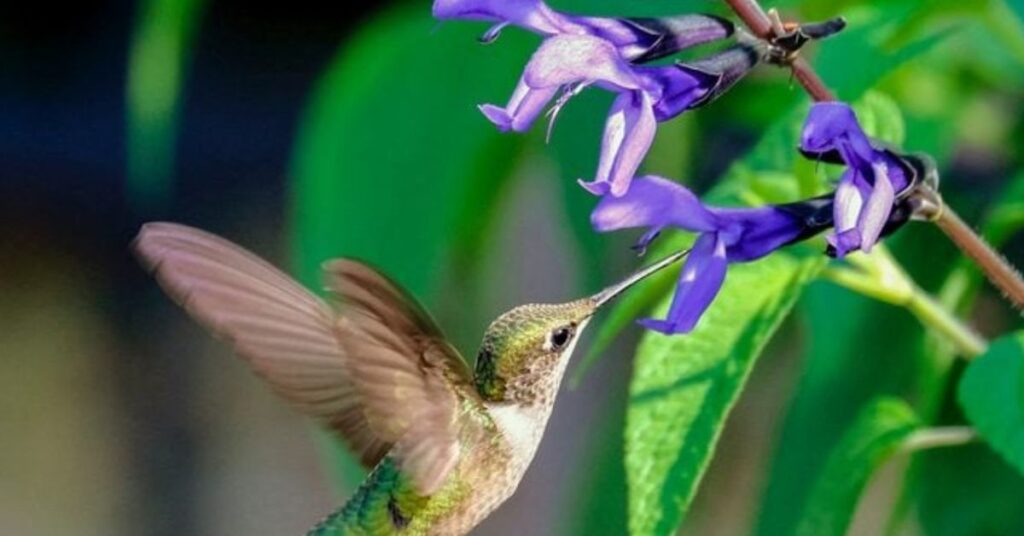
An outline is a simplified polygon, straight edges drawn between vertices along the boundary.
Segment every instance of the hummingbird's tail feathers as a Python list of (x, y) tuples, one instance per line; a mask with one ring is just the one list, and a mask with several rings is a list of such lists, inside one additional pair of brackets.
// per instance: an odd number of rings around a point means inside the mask
[(336, 315), (330, 307), (287, 275), (245, 249), (219, 237), (191, 227), (170, 223), (149, 223), (143, 226), (133, 244), (133, 249), (141, 261), (154, 275), (166, 292), (193, 317), (217, 336), (231, 343), (238, 354), (283, 397), (304, 413), (316, 418), (340, 434), (353, 448), (368, 467), (375, 465), (392, 446), (371, 431), (345, 363), (344, 349), (339, 343), (335, 327)]

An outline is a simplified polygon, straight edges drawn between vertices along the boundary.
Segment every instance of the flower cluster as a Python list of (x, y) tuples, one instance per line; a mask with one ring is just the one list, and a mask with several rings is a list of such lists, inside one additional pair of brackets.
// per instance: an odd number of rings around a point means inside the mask
[(480, 105), (481, 113), (502, 131), (527, 131), (548, 107), (552, 123), (568, 100), (591, 85), (617, 94), (605, 124), (600, 158), (593, 181), (579, 181), (584, 188), (601, 198), (591, 216), (593, 228), (602, 232), (638, 227), (646, 229), (636, 246), (641, 251), (665, 229), (669, 227), (699, 234), (684, 266), (666, 319), (641, 319), (644, 327), (666, 333), (691, 332), (719, 292), (730, 264), (757, 260), (787, 245), (807, 239), (829, 229), (827, 254), (841, 257), (858, 250), (869, 251), (880, 238), (904, 224), (912, 215), (907, 196), (926, 174), (926, 163), (870, 139), (859, 125), (853, 109), (842, 103), (814, 104), (802, 131), (800, 150), (807, 158), (848, 167), (832, 194), (793, 203), (746, 208), (708, 206), (682, 185), (654, 175), (633, 179), (653, 141), (657, 124), (709, 102), (728, 89), (767, 55), (760, 42), (739, 36), (733, 46), (693, 62), (651, 66), (644, 63), (701, 44), (736, 36), (732, 23), (704, 14), (642, 19), (587, 17), (557, 12), (540, 0), (434, 0), (434, 14), (436, 18), (480, 20), (495, 24), (480, 40), (493, 42), (507, 25), (514, 25), (544, 36), (506, 106)]
[(555, 11), (539, 0), (436, 0), (433, 9), (435, 17), (442, 19), (456, 18), (488, 21), (496, 23), (481, 39), (492, 42), (506, 25), (516, 25), (547, 37), (529, 61), (511, 98), (504, 107), (488, 104), (480, 106), (482, 113), (502, 131), (527, 131), (554, 100), (550, 115), (552, 123), (569, 99), (587, 87), (594, 86), (617, 94), (605, 124), (600, 160), (593, 180), (580, 183), (595, 195), (623, 195), (652, 144), (657, 124), (676, 117), (685, 111), (707, 103), (729, 88), (757, 63), (761, 55), (753, 44), (739, 44), (699, 61), (647, 67), (641, 63), (676, 53), (687, 48), (733, 36), (735, 29), (728, 21), (708, 15), (688, 15), (664, 18), (637, 19), (572, 16)]
[(828, 162), (845, 164), (847, 168), (836, 188), (834, 214), (835, 232), (827, 236), (836, 256), (841, 257), (854, 250), (869, 251), (878, 240), (898, 199), (902, 199), (915, 182), (916, 170), (906, 158), (870, 139), (861, 128), (853, 111), (848, 105), (836, 102), (814, 104), (809, 114), (802, 132), (800, 150), (807, 157)]
[(590, 217), (594, 228), (601, 232), (636, 227), (648, 228), (636, 246), (643, 249), (667, 226), (699, 234), (680, 275), (679, 283), (666, 320), (642, 320), (642, 324), (650, 329), (668, 333), (685, 333), (691, 330), (717, 294), (724, 280), (728, 263), (754, 261), (786, 245), (808, 238), (831, 226), (831, 195), (798, 203), (752, 208), (723, 208), (704, 205), (690, 190), (675, 182), (654, 175), (637, 178), (627, 193), (620, 197), (604, 196)]

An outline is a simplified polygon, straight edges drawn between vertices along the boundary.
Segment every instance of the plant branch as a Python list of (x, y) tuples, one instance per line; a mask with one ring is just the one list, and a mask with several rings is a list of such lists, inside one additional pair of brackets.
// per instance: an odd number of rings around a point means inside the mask
[(1009, 301), (1019, 310), (1024, 309), (1024, 284), (1018, 271), (1008, 263), (1004, 257), (996, 251), (954, 212), (945, 205), (934, 222), (961, 251), (973, 260), (980, 267), (991, 282), (1002, 291), (1005, 298)]
[[(997, 287), (1008, 301), (1019, 310), (1024, 310), (1024, 281), (1017, 270), (989, 245), (949, 207), (941, 202), (941, 196), (927, 185), (919, 185), (918, 189), (927, 197), (939, 202), (931, 219), (962, 252), (976, 263), (993, 285)], [(766, 13), (757, 0), (724, 0), (754, 35), (772, 44), (779, 24), (773, 23), (773, 17)], [(813, 100), (819, 102), (836, 100), (835, 96), (828, 88), (810, 64), (803, 57), (795, 56), (787, 63), (794, 77)], [(776, 22), (778, 16), (773, 12)]]
[(978, 435), (973, 428), (966, 426), (948, 426), (927, 428), (914, 432), (904, 440), (901, 446), (905, 452), (914, 452), (933, 448), (959, 446), (971, 443), (978, 439)]
[(987, 347), (987, 342), (915, 283), (884, 247), (876, 247), (871, 255), (860, 253), (847, 258), (854, 267), (831, 266), (824, 268), (823, 277), (839, 285), (877, 300), (905, 308), (917, 318), (922, 324), (951, 345), (959, 355), (966, 359), (971, 359), (983, 353)]
[(756, 36), (762, 39), (769, 39), (773, 37), (773, 33), (771, 22), (764, 10), (756, 0), (725, 0), (730, 7), (751, 31)]

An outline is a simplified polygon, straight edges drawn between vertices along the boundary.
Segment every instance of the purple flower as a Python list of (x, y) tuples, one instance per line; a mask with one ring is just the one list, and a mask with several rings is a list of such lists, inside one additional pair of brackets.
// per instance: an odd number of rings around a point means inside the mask
[(853, 110), (846, 104), (838, 102), (816, 103), (811, 109), (802, 132), (801, 151), (810, 158), (846, 164), (847, 168), (837, 185), (834, 210), (835, 232), (827, 237), (838, 258), (857, 250), (870, 251), (883, 232), (894, 206), (914, 182), (914, 170), (909, 168), (906, 161), (894, 152), (873, 142), (868, 137), (859, 124)]
[(504, 108), (490, 104), (480, 106), (482, 113), (501, 130), (527, 131), (553, 99), (562, 92), (550, 112), (552, 124), (560, 109), (570, 98), (589, 86), (596, 86), (619, 94), (609, 113), (604, 132), (600, 159), (594, 181), (580, 183), (597, 196), (607, 193), (617, 196), (624, 194), (653, 141), (657, 123), (672, 119), (686, 110), (707, 103), (732, 85), (756, 63), (759, 56), (750, 46), (738, 45), (697, 62), (659, 66), (636, 66), (627, 61), (612, 42), (590, 35), (557, 35), (546, 40), (529, 61), (511, 99)]
[(727, 37), (734, 33), (734, 27), (729, 21), (709, 15), (688, 15), (660, 18), (613, 18), (574, 16), (556, 11), (540, 0), (434, 0), (433, 16), (440, 20), (459, 19), (491, 22), (495, 25), (483, 35), (481, 41), (490, 42), (497, 38), (504, 27), (514, 25), (548, 37), (561, 34), (592, 35), (608, 41), (629, 61), (646, 61), (672, 54), (686, 48)]
[(657, 122), (668, 120), (688, 109), (704, 104), (726, 89), (755, 63), (760, 56), (748, 47), (734, 48), (700, 62), (643, 68), (634, 64), (671, 54), (695, 45), (725, 38), (733, 34), (734, 26), (727, 21), (706, 14), (659, 18), (610, 18), (575, 16), (555, 11), (540, 0), (434, 0), (433, 15), (440, 19), (463, 19), (489, 21), (495, 24), (483, 37), (484, 42), (494, 41), (506, 25), (516, 25), (547, 37), (532, 57), (508, 103), (503, 107), (490, 104), (480, 105), (481, 112), (502, 131), (522, 132), (529, 129), (551, 102), (549, 132), (560, 110), (574, 95), (593, 85), (619, 94), (607, 118), (598, 168), (592, 181), (580, 183), (594, 194), (623, 195), (653, 142)]
[(756, 260), (786, 245), (803, 240), (831, 226), (832, 199), (827, 196), (796, 203), (749, 208), (723, 208), (704, 205), (691, 191), (672, 181), (657, 176), (646, 176), (635, 179), (631, 188), (622, 197), (604, 196), (591, 215), (592, 227), (601, 232), (636, 227), (648, 228), (636, 246), (643, 250), (666, 226), (699, 233), (680, 275), (679, 283), (665, 320), (645, 319), (639, 322), (647, 328), (665, 333), (686, 333), (692, 330), (719, 291), (724, 280), (728, 264)]

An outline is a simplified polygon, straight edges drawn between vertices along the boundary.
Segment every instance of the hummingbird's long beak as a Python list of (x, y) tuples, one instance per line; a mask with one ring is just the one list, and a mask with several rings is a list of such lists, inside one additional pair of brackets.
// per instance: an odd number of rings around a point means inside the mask
[(634, 273), (622, 281), (606, 288), (590, 298), (595, 303), (595, 310), (608, 302), (635, 284), (653, 274), (674, 263), (688, 254), (689, 249), (676, 252)]

